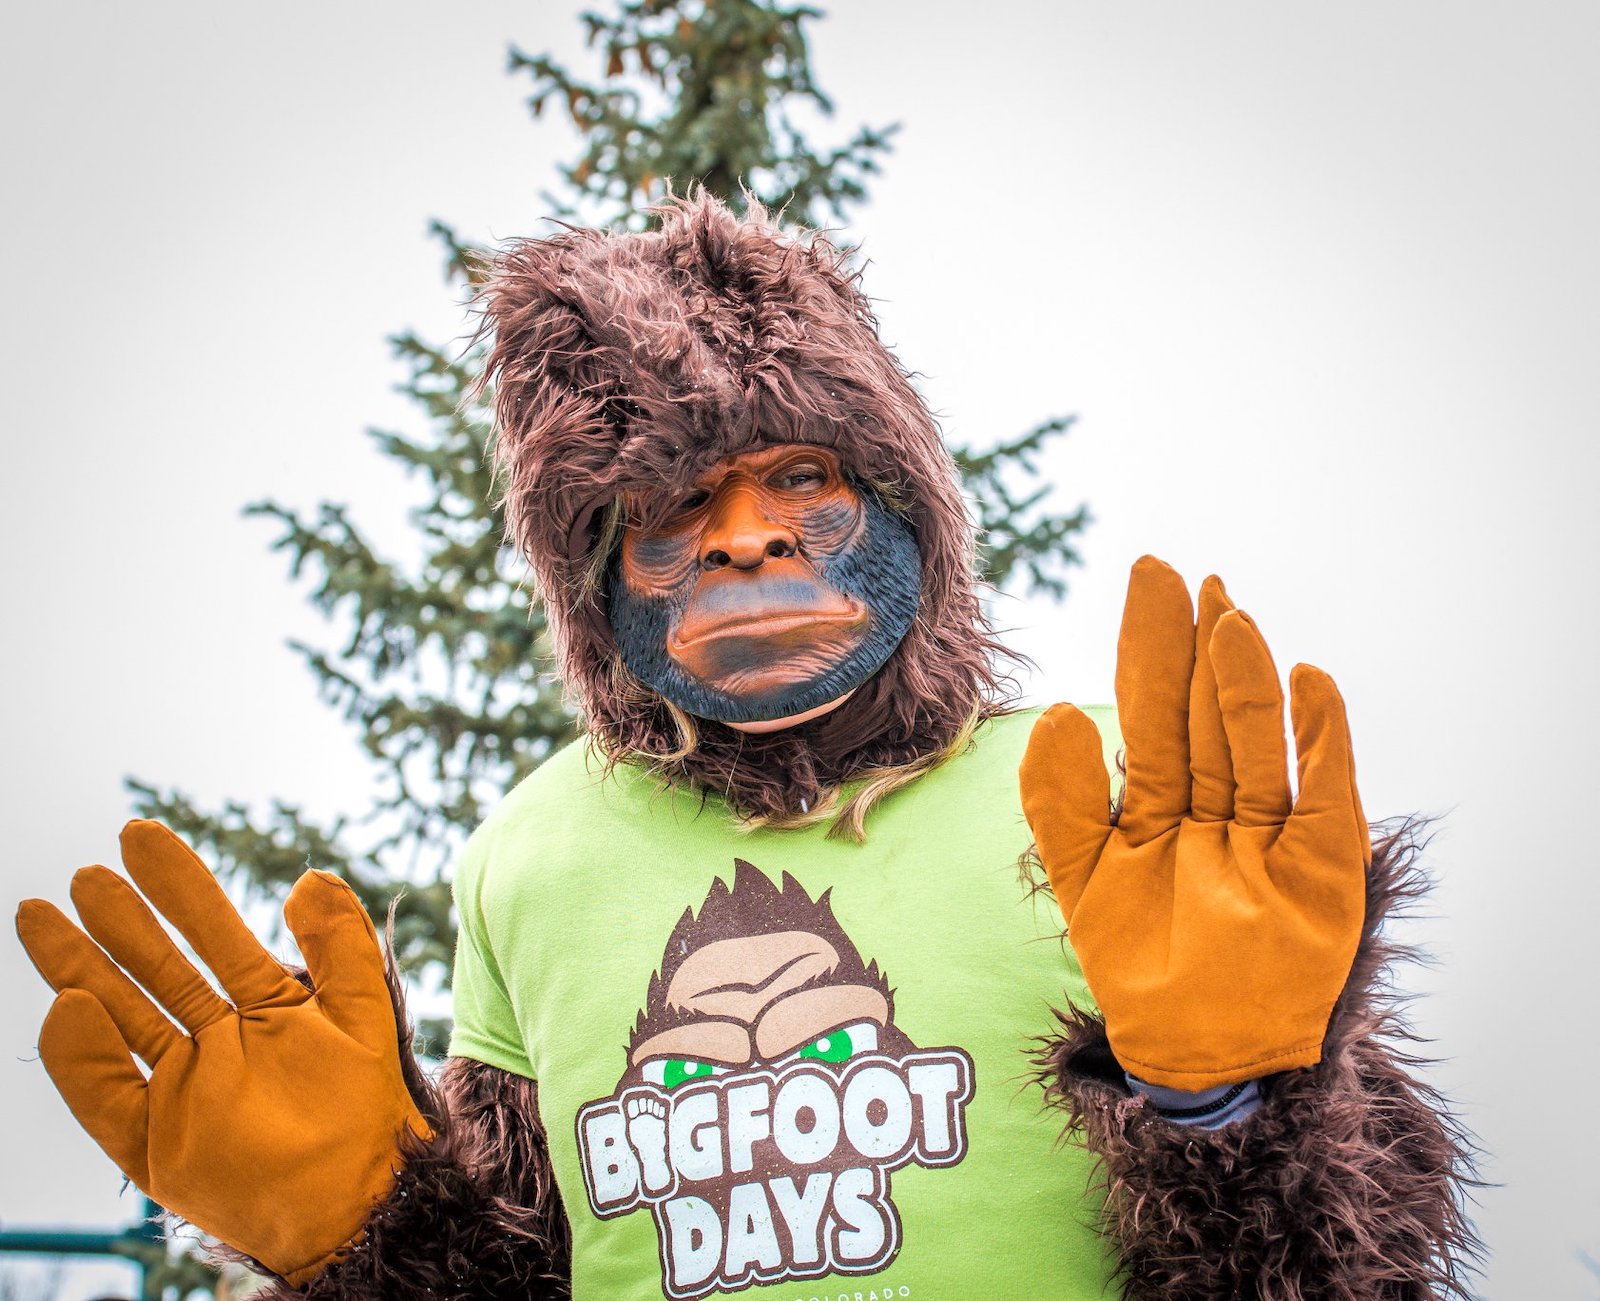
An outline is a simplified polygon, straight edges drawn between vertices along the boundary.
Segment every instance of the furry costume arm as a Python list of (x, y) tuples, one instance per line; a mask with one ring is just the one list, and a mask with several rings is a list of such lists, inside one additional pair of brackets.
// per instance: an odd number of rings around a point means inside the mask
[(1418, 1061), (1403, 1048), (1412, 1037), (1399, 1016), (1389, 981), (1391, 965), (1409, 954), (1381, 933), (1381, 925), (1424, 892), (1410, 825), (1375, 842), (1362, 933), (1353, 970), (1336, 1006), (1316, 1065), (1264, 1079), (1262, 1110), (1242, 1123), (1211, 1131), (1180, 1127), (1160, 1118), (1146, 1100), (1129, 1095), (1098, 1016), (1074, 1009), (1058, 1014), (1061, 1028), (1040, 1057), (1040, 1072), (1048, 1096), (1101, 1159), (1106, 1194), (1106, 1228), (1119, 1245), (1127, 1298), (1169, 1301), (1217, 1301), (1238, 1297), (1328, 1301), (1416, 1301), (1431, 1296), (1466, 1296), (1464, 1274), (1479, 1248), (1464, 1212), (1464, 1190), (1472, 1181), (1468, 1142), (1437, 1093), (1407, 1072)]
[(306, 1287), (297, 1290), (281, 1280), (258, 1295), (268, 1301), (310, 1298), (344, 1301), (493, 1301), (497, 1298), (563, 1298), (569, 1295), (568, 1230), (547, 1151), (534, 1081), (459, 1056), (448, 1060), (436, 1086), (412, 1066), (407, 1080), (434, 1132), (432, 1141), (413, 1143), (392, 1194), (374, 1208), (357, 1243)]
[[(389, 1195), (374, 1206), (358, 1238), (323, 1272), (298, 1289), (280, 1277), (255, 1295), (265, 1301), (495, 1301), (499, 1298), (558, 1299), (570, 1296), (569, 1231), (551, 1163), (534, 1080), (462, 1056), (448, 1057), (435, 1084), (417, 1063), (404, 986), (393, 960), (393, 907), (386, 928), (384, 975), (390, 999), (405, 1086), (432, 1131), (432, 1139), (409, 1138), (401, 1143), (406, 1160)], [(271, 1275), (258, 1261), (221, 1245), (213, 1253)], [(302, 967), (289, 970), (309, 988), (312, 980)]]
[(334, 1264), (301, 1289), (281, 1280), (257, 1295), (268, 1301), (310, 1298), (325, 1301), (489, 1301), (514, 1296), (536, 1301), (570, 1296), (570, 1234), (550, 1161), (535, 1081), (463, 1056), (448, 1058), (435, 1084), (420, 1069), (414, 1051), (414, 1028), (407, 1012), (404, 986), (393, 960), (391, 908), (385, 970), (406, 1086), (434, 1134), (431, 1140), (404, 1143), (406, 1161), (389, 1196), (373, 1208), (360, 1237)]
[(465, 1057), (449, 1057), (434, 1084), (418, 1066), (403, 984), (393, 963), (391, 943), (385, 969), (406, 1086), (433, 1132), (433, 1138), (404, 1143), (406, 1161), (389, 1196), (373, 1208), (360, 1236), (333, 1265), (299, 1290), (281, 1279), (258, 1295), (267, 1301), (312, 1297), (324, 1301), (486, 1301), (507, 1297), (564, 1298), (570, 1294), (569, 1232), (551, 1164), (534, 1081)]

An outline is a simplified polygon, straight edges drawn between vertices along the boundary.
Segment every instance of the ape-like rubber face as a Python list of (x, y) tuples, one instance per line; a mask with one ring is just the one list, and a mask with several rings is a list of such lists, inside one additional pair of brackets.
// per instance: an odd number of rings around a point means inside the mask
[(805, 713), (855, 690), (883, 665), (912, 625), (920, 595), (920, 560), (911, 529), (872, 494), (850, 484), (831, 449), (805, 444), (785, 444), (732, 455), (714, 464), (678, 501), (643, 499), (629, 503), (630, 521), (609, 573), (608, 617), (622, 659), (639, 680), (693, 716), (728, 723), (764, 722)]

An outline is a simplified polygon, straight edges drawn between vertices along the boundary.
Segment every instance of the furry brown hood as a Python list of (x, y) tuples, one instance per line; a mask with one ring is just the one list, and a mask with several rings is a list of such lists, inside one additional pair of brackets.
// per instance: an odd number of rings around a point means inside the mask
[[(756, 204), (743, 218), (701, 193), (667, 203), (657, 232), (619, 233), (570, 228), (552, 237), (513, 242), (497, 258), (480, 300), (492, 341), (484, 381), (492, 385), (509, 531), (530, 563), (546, 605), (566, 686), (607, 755), (645, 761), (664, 775), (724, 795), (744, 815), (782, 819), (828, 803), (839, 782), (865, 772), (926, 760), (954, 742), (974, 717), (997, 709), (1002, 695), (994, 641), (975, 588), (973, 535), (953, 463), (930, 414), (877, 333), (873, 315), (844, 254), (816, 234), (784, 234)], [(922, 556), (923, 599), (915, 625), (885, 666), (844, 705), (816, 723), (761, 737), (700, 720), (687, 737), (681, 715), (631, 677), (613, 646), (605, 616), (604, 565), (619, 530), (622, 494), (680, 489), (712, 462), (734, 453), (786, 441), (831, 446), (854, 479), (910, 521)]]

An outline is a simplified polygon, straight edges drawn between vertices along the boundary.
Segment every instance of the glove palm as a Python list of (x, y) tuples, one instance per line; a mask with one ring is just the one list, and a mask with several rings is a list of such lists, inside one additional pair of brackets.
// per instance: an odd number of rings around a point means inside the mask
[[(18, 909), (18, 934), (57, 996), (40, 1033), (40, 1057), (76, 1118), (132, 1181), (157, 1202), (296, 1284), (309, 1280), (360, 1231), (373, 1202), (386, 1193), (401, 1162), (401, 1132), (428, 1133), (401, 1073), (396, 1025), (374, 926), (348, 886), (328, 872), (306, 872), (290, 894), (284, 912), (313, 980), (310, 990), (260, 946), (200, 860), (164, 826), (136, 820), (122, 832), (123, 863), (144, 894), (188, 940), (233, 1001), (221, 997), (174, 944), (140, 895), (123, 878), (101, 866), (76, 873), (71, 894), (88, 935), (44, 900), (27, 900)], [(130, 1054), (135, 1053), (150, 1067), (147, 1079)]]
[(1329, 1016), (1351, 967), (1364, 913), (1367, 830), (1356, 791), (1344, 706), (1330, 677), (1303, 664), (1291, 676), (1291, 703), (1299, 765), (1299, 797), (1291, 803), (1283, 730), (1283, 694), (1267, 647), (1249, 617), (1234, 609), (1215, 577), (1202, 586), (1198, 624), (1181, 577), (1148, 556), (1134, 566), (1119, 644), (1116, 688), (1128, 769), (1122, 811), (1113, 825), (1098, 733), (1089, 719), (1071, 705), (1052, 706), (1035, 726), (1021, 770), (1024, 811), (1114, 1052), (1127, 1070), (1151, 1083), (1192, 1091), (1316, 1063)]

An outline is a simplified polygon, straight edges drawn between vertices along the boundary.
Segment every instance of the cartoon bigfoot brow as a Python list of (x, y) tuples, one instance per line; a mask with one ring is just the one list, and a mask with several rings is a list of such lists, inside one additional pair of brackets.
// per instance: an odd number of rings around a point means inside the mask
[(640, 1048), (666, 1035), (668, 1044), (680, 1041), (688, 1034), (667, 1034), (689, 1026), (703, 1029), (705, 1042), (746, 1042), (761, 1013), (772, 1004), (802, 994), (794, 1009), (829, 1007), (828, 990), (855, 991), (857, 1007), (865, 1003), (863, 1018), (882, 1022), (881, 1050), (892, 1052), (910, 1051), (913, 1045), (893, 1024), (893, 992), (876, 962), (866, 962), (834, 916), (828, 890), (813, 900), (787, 872), (778, 885), (748, 862), (736, 859), (733, 886), (716, 879), (698, 913), (687, 908), (669, 937), (660, 969), (651, 978), (646, 1001), (628, 1042), (630, 1074), (637, 1069)]

